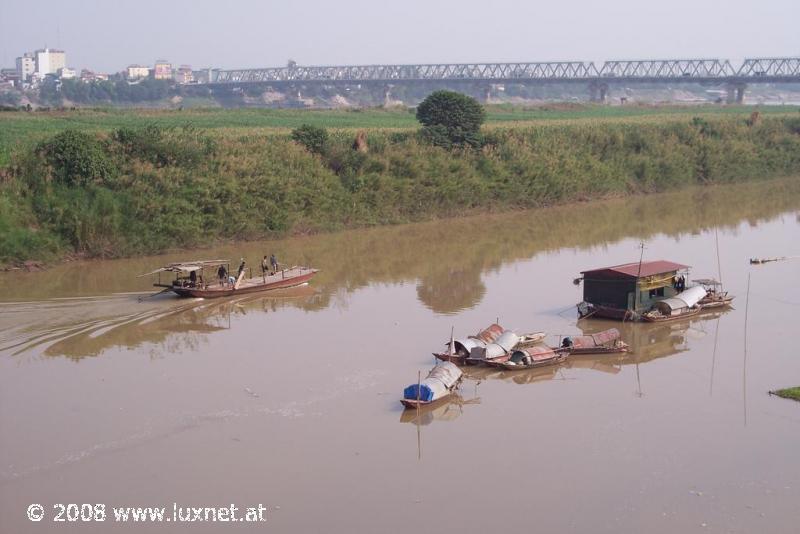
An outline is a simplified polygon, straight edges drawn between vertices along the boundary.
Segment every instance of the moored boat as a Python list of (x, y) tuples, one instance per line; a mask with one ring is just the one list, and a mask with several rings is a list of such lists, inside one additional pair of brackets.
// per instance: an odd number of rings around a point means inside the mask
[(664, 299), (655, 303), (652, 308), (641, 316), (642, 320), (648, 322), (660, 322), (674, 320), (682, 318), (690, 317), (699, 313), (702, 309), (701, 301), (706, 295), (706, 290), (700, 286), (693, 286), (678, 294), (673, 297)]
[(539, 345), (513, 351), (510, 356), (506, 361), (496, 361), (488, 364), (501, 367), (507, 370), (515, 370), (530, 369), (544, 366), (557, 364), (565, 361), (569, 355), (569, 350), (564, 348), (555, 348)]
[(484, 347), (488, 344), (492, 343), (501, 335), (505, 332), (504, 328), (498, 324), (494, 323), (482, 330), (475, 335), (456, 340), (452, 339), (446, 344), (448, 348), (445, 352), (432, 353), (436, 358), (442, 361), (452, 362), (460, 365), (464, 364), (472, 349), (476, 347)]
[(447, 343), (447, 351), (432, 353), (438, 360), (451, 362), (461, 365), (473, 365), (482, 363), (486, 360), (507, 359), (512, 349), (522, 348), (542, 342), (547, 335), (543, 332), (538, 332), (522, 334), (517, 334), (511, 330), (507, 330), (498, 324), (493, 324), (474, 336), (469, 336), (465, 339), (453, 340)]
[(628, 349), (628, 345), (620, 339), (621, 335), (618, 329), (612, 328), (601, 332), (579, 336), (573, 336), (565, 337), (562, 342), (562, 347), (569, 350), (570, 354), (597, 354), (626, 352)]
[(730, 306), (735, 297), (727, 292), (723, 290), (721, 282), (713, 279), (695, 279), (694, 283), (703, 287), (706, 291), (706, 295), (699, 301), (699, 305), (704, 309), (717, 308)]
[(448, 398), (456, 391), (463, 377), (461, 369), (452, 362), (441, 362), (432, 368), (426, 378), (405, 388), (401, 402), (406, 408), (414, 408), (432, 405)]

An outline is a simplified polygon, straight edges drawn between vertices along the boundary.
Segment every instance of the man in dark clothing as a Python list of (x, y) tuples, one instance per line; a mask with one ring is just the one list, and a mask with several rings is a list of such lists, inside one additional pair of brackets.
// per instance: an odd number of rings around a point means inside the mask
[(197, 285), (197, 272), (193, 269), (190, 273), (189, 278), (191, 287), (193, 287)]
[(238, 267), (237, 280), (239, 279), (239, 278), (245, 270), (245, 261), (242, 257), (241, 262), (239, 268)]
[(269, 265), (266, 254), (262, 260), (261, 264), (262, 272), (262, 276), (264, 279), (264, 282), (269, 269)]
[(227, 271), (225, 265), (220, 265), (217, 272), (219, 280), (221, 286), (224, 286), (225, 282), (227, 278)]
[(270, 258), (270, 262), (273, 272), (277, 272), (279, 270), (279, 266), (278, 261), (275, 255), (276, 254), (272, 254)]

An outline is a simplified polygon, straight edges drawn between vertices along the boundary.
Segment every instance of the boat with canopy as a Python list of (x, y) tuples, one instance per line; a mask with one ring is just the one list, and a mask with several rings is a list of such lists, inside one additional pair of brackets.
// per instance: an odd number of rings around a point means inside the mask
[[(242, 270), (237, 277), (230, 276), (230, 261), (225, 259), (213, 259), (170, 263), (153, 271), (139, 276), (159, 276), (153, 286), (164, 288), (162, 292), (172, 291), (181, 297), (200, 298), (216, 298), (293, 287), (305, 284), (319, 271), (310, 267), (298, 266), (267, 273), (261, 276), (247, 276), (248, 269)], [(174, 274), (175, 278), (168, 284), (161, 281), (163, 272)], [(220, 280), (218, 273), (223, 271), (219, 267), (224, 267), (225, 276)]]

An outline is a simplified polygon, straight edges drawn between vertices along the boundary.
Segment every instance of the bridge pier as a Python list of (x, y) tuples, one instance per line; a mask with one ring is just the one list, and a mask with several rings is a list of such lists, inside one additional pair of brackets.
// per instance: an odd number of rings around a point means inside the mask
[(383, 102), (384, 107), (388, 107), (392, 104), (391, 91), (393, 87), (392, 85), (385, 85), (383, 88)]
[(483, 99), (483, 102), (487, 104), (491, 103), (491, 98), (493, 87), (494, 86), (490, 84), (481, 87), (481, 95)]
[(734, 84), (729, 84), (726, 86), (727, 96), (726, 100), (729, 105), (734, 103), (739, 104), (743, 103), (745, 91), (747, 86), (745, 83), (736, 83)]
[(596, 82), (592, 82), (589, 86), (589, 93), (590, 101), (594, 102), (605, 103), (607, 99), (609, 89), (608, 84), (604, 83)]

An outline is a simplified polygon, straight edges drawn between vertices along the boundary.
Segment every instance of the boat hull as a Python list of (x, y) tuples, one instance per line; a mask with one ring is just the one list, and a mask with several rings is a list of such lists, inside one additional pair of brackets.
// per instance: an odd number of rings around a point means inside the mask
[(569, 352), (558, 352), (552, 357), (539, 360), (526, 365), (522, 364), (514, 364), (512, 361), (498, 362), (492, 365), (511, 371), (531, 369), (559, 364), (565, 361), (569, 355)]
[(171, 290), (180, 297), (187, 298), (218, 298), (288, 288), (297, 286), (308, 282), (318, 271), (314, 269), (302, 270), (298, 275), (289, 276), (270, 282), (245, 286), (237, 288), (229, 287), (211, 287), (201, 288), (179, 287), (171, 287)]
[(666, 322), (673, 321), (690, 317), (697, 315), (703, 308), (699, 306), (694, 308), (687, 312), (673, 315), (664, 315), (654, 316), (645, 314), (641, 316), (641, 320), (645, 322)]
[(444, 404), (450, 400), (453, 396), (453, 392), (451, 392), (446, 395), (431, 401), (427, 401), (412, 399), (400, 399), (401, 404), (407, 409), (419, 409), (432, 407)]

